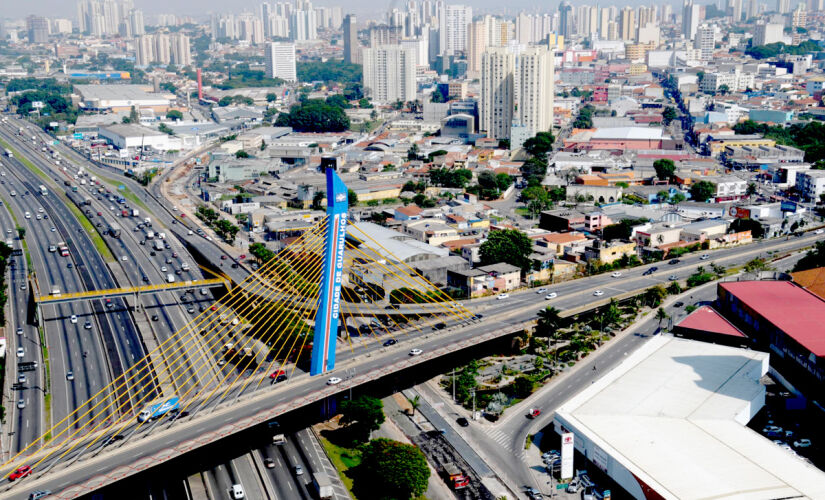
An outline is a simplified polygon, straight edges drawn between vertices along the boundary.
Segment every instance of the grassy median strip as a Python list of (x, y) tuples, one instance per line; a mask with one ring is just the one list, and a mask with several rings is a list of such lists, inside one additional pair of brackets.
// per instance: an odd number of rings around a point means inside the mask
[(97, 251), (106, 262), (113, 262), (116, 260), (100, 234), (93, 225), (80, 210), (79, 208), (70, 201), (66, 199), (65, 202), (66, 205), (83, 227), (84, 229), (91, 239)]
[[(34, 273), (33, 262), (25, 239), (24, 237), (21, 241), (22, 248), (25, 256), (27, 265), (28, 273)], [(15, 231), (17, 227), (21, 227), (17, 218), (16, 217), (7, 200), (0, 195), (0, 201), (6, 206), (9, 213), (10, 214), (15, 225)]]
[(348, 491), (351, 497), (356, 498), (353, 494), (353, 479), (346, 474), (347, 470), (357, 467), (361, 462), (360, 452), (356, 450), (341, 447), (332, 443), (324, 437), (318, 437), (328, 456), (338, 472), (341, 479)]
[(33, 164), (29, 159), (22, 155), (16, 150), (7, 143), (0, 138), (0, 143), (6, 148), (10, 150), (15, 154), (17, 159), (20, 161), (32, 171), (40, 177), (46, 182), (51, 182), (51, 178), (44, 172)]
[[(111, 185), (114, 190), (121, 193), (125, 198), (129, 200), (133, 203), (138, 206), (146, 212), (150, 211), (143, 201), (133, 192), (121, 182), (114, 179), (109, 178), (102, 175), (97, 175), (98, 178), (107, 183)], [(120, 185), (124, 186), (123, 190), (117, 189)]]

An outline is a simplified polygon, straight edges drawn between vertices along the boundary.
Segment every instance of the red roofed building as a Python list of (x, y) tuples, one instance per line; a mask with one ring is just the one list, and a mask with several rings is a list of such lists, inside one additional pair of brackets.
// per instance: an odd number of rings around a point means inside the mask
[(825, 300), (789, 281), (741, 281), (720, 283), (717, 290), (720, 309), (753, 340), (756, 348), (772, 352), (771, 365), (795, 384), (807, 385), (813, 392), (809, 394), (810, 398), (825, 396), (825, 316)]
[(739, 347), (743, 347), (749, 344), (748, 338), (735, 326), (710, 306), (701, 306), (674, 327), (672, 332), (676, 335), (697, 340)]

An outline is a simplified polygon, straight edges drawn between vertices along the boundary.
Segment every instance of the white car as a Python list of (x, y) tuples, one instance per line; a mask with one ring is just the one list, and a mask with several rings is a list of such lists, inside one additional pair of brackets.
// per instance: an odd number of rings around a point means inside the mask
[(245, 494), (243, 488), (240, 484), (233, 484), (231, 489), (231, 493), (233, 500), (240, 500), (245, 498)]
[(709, 259), (709, 255), (707, 254), (703, 254), (700, 258), (700, 260), (707, 260)]
[(419, 355), (423, 353), (423, 350), (418, 348), (413, 348), (415, 349), (410, 350), (409, 355), (411, 356), (415, 356)]
[(74, 379), (73, 371), (68, 371), (66, 375), (66, 379), (69, 381), (73, 381)]
[(121, 260), (125, 262), (126, 261), (128, 261), (127, 255), (126, 257), (125, 255), (121, 257)]
[(24, 357), (24, 351), (23, 347), (18, 347), (16, 353), (17, 357), (20, 358)]
[(825, 233), (825, 230), (821, 229), (816, 229), (818, 230), (814, 231), (814, 234), (818, 234), (817, 235)]
[(535, 292), (538, 294), (542, 294), (547, 292), (547, 289), (545, 288), (540, 288)]
[(76, 315), (71, 315), (70, 317), (70, 321), (72, 324), (76, 324), (78, 321), (78, 319)]
[(558, 296), (556, 292), (550, 292), (545, 298), (545, 300), (550, 300), (555, 298)]
[(593, 294), (595, 296), (600, 296), (604, 295), (604, 292), (600, 290), (595, 290)]
[(161, 272), (167, 272), (167, 267), (165, 266), (163, 266), (160, 268)]
[(327, 381), (327, 385), (336, 385), (338, 384), (343, 380), (337, 377), (330, 377)]
[(497, 295), (497, 300), (503, 300), (509, 298), (509, 294), (505, 293), (504, 293)]
[(56, 232), (56, 228), (55, 227), (51, 227), (50, 230), (50, 232)]
[(622, 273), (617, 271), (615, 272), (614, 272), (610, 275), (614, 278), (617, 278), (622, 276)]
[(812, 446), (811, 440), (809, 439), (800, 439), (793, 442), (793, 446), (796, 448), (806, 448)]

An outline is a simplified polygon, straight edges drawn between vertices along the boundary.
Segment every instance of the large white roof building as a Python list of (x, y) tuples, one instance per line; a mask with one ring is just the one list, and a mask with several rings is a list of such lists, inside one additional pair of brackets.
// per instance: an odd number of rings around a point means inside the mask
[(764, 404), (766, 390), (759, 380), (768, 370), (768, 354), (760, 352), (661, 336), (652, 339), (616, 368), (557, 409), (554, 425), (557, 431), (575, 433), (575, 448), (608, 474), (635, 498), (695, 499), (700, 498), (750, 499), (803, 498), (825, 498), (825, 473), (781, 448), (746, 425)]

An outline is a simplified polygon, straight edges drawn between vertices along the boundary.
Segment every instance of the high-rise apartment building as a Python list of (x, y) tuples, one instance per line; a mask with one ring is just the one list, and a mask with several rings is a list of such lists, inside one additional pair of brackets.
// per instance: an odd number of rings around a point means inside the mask
[(129, 13), (129, 23), (131, 28), (131, 32), (132, 36), (140, 36), (145, 34), (145, 27), (143, 13), (141, 10), (132, 9)]
[(472, 20), (472, 7), (461, 5), (448, 5), (440, 2), (439, 27), (439, 50), (442, 55), (451, 55), (457, 52), (463, 52), (466, 48), (468, 26)]
[(791, 23), (794, 28), (798, 27), (807, 28), (807, 13), (804, 3), (800, 3), (794, 11), (793, 10)]
[(166, 65), (168, 65), (171, 61), (170, 38), (168, 34), (164, 33), (159, 33), (154, 36), (155, 46), (154, 50), (155, 62)]
[(309, 0), (297, 0), (295, 9), (290, 16), (290, 36), (292, 40), (297, 41), (317, 40), (317, 25), (316, 12)]
[(171, 52), (171, 62), (179, 66), (188, 66), (192, 64), (190, 40), (188, 35), (181, 33), (175, 33), (170, 36)]
[(608, 34), (610, 18), (610, 14), (609, 10), (605, 8), (601, 8), (599, 12), (598, 31), (599, 38), (604, 40), (608, 40)]
[(510, 139), (512, 147), (520, 147), (526, 139), (533, 136), (538, 132), (551, 130), (553, 121), (553, 89), (554, 73), (552, 52), (546, 47), (540, 46), (528, 47), (512, 45), (508, 47), (489, 47), (482, 56), (480, 115), (480, 129), (485, 131), (489, 137), (500, 139)]
[(558, 33), (566, 38), (570, 38), (574, 33), (574, 28), (575, 26), (574, 21), (573, 6), (566, 0), (559, 5), (559, 26)]
[(145, 67), (152, 63), (155, 59), (154, 53), (155, 47), (154, 35), (142, 35), (135, 41), (136, 51), (136, 66), (141, 67)]
[(728, 9), (733, 21), (736, 22), (740, 22), (742, 17), (742, 4), (743, 0), (729, 0)]
[(777, 12), (781, 14), (786, 14), (790, 12), (790, 0), (777, 0)]
[(467, 60), (468, 68), (468, 75), (472, 77), (480, 76), (482, 56), (488, 45), (489, 38), (484, 20), (471, 23), (468, 28)]
[(279, 78), (289, 82), (297, 81), (296, 61), (295, 50), (295, 44), (282, 42), (268, 42), (265, 46), (265, 54), (266, 74), (268, 78)]
[(31, 15), (26, 18), (26, 25), (29, 43), (44, 43), (48, 42), (49, 30), (49, 21), (44, 17)]
[(696, 35), (694, 39), (694, 48), (699, 49), (701, 61), (711, 61), (715, 47), (715, 25), (702, 24), (697, 29)]
[(344, 18), (343, 23), (344, 61), (348, 63), (359, 64), (361, 63), (361, 52), (358, 38), (357, 23), (357, 17), (353, 14), (349, 14)]
[(621, 11), (619, 26), (619, 35), (622, 40), (627, 41), (631, 41), (636, 39), (636, 29), (635, 12), (633, 8), (629, 7), (624, 7)]
[(272, 38), (270, 19), (272, 15), (272, 5), (268, 2), (262, 2), (260, 6), (260, 16), (263, 28), (264, 36), (268, 40), (271, 36)]
[(375, 101), (379, 103), (387, 103), (399, 101), (414, 101), (416, 96), (415, 69), (416, 55), (414, 48), (398, 45), (386, 45), (378, 47), (363, 48), (363, 83), (365, 92)]
[(693, 0), (687, 0), (684, 5), (683, 9), (682, 32), (686, 40), (694, 40), (699, 24), (701, 11), (700, 9), (700, 5), (694, 3)]

